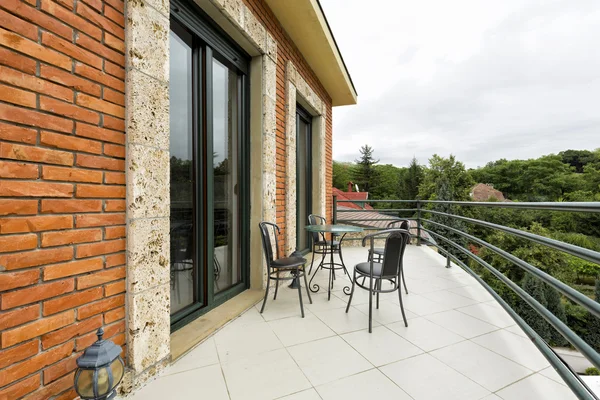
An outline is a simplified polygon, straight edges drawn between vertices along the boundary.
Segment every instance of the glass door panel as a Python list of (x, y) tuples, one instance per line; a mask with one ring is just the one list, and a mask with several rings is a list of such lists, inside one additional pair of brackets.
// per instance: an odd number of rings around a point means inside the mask
[(308, 251), (309, 245), (309, 236), (304, 228), (308, 222), (308, 215), (310, 215), (312, 207), (311, 202), (312, 191), (311, 180), (312, 175), (311, 162), (311, 121), (309, 116), (301, 111), (296, 115), (297, 127), (296, 155), (297, 159), (296, 167), (297, 205), (296, 213), (297, 221), (296, 223), (297, 229), (296, 235), (297, 239), (297, 250), (302, 252)]

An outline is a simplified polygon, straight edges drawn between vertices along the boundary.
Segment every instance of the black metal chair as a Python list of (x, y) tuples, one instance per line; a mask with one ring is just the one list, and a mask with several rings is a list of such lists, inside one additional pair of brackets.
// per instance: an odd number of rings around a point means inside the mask
[[(261, 233), (263, 248), (267, 265), (267, 273), (268, 279), (263, 302), (260, 313), (263, 313), (268, 295), (270, 283), (271, 279), (275, 281), (275, 291), (273, 300), (276, 300), (280, 280), (291, 280), (303, 276), (308, 297), (311, 304), (312, 302), (308, 288), (305, 269), (306, 259), (299, 257), (286, 257), (280, 258), (279, 252), (278, 235), (280, 231), (279, 227), (275, 224), (267, 222), (260, 222), (259, 226)], [(301, 286), (298, 280), (298, 293), (302, 318), (304, 318), (304, 313)], [(275, 252), (276, 257), (274, 259), (273, 248), (273, 242), (271, 239), (271, 232), (274, 238)], [(292, 273), (296, 276), (291, 276), (287, 274), (283, 277), (279, 277), (282, 272)]]
[[(395, 228), (402, 229), (408, 231), (410, 228), (409, 221), (404, 219), (399, 219), (391, 222), (387, 224), (387, 229), (391, 229)], [(373, 258), (375, 262), (380, 263), (382, 259), (384, 251), (384, 248), (375, 248), (369, 249), (368, 258), (368, 262)], [(406, 295), (408, 293), (407, 287), (406, 285), (406, 281), (404, 277), (404, 270), (402, 267), (402, 276), (401, 276)], [(409, 241), (407, 244), (410, 243), (410, 236)], [(363, 283), (364, 285), (364, 278)]]
[[(407, 230), (399, 229), (389, 229), (370, 234), (365, 236), (362, 241), (363, 248), (367, 241), (370, 240), (370, 249), (374, 250), (374, 241), (376, 237), (387, 235), (381, 263), (377, 263), (372, 260), (355, 265), (352, 283), (352, 288), (346, 309), (346, 313), (348, 313), (354, 292), (355, 286), (368, 290), (370, 294), (377, 294), (377, 308), (379, 308), (379, 293), (390, 293), (398, 290), (399, 302), (405, 326), (408, 326), (403, 306), (401, 290), (401, 284), (403, 264), (402, 261), (406, 246), (410, 238), (410, 234)], [(373, 296), (369, 294), (369, 332), (372, 332), (372, 306)], [(393, 289), (382, 289), (382, 280), (389, 280), (393, 285)], [(357, 282), (359, 277), (366, 277), (369, 282), (369, 286)]]
[[(334, 239), (339, 235), (333, 235), (331, 240), (327, 240), (324, 233), (311, 232), (312, 254), (311, 266), (309, 270), (309, 275), (311, 274), (314, 262), (315, 254), (320, 254), (322, 257), (319, 265), (321, 265), (325, 259), (326, 255), (330, 254), (331, 248), (333, 245), (333, 252), (339, 254), (341, 263), (344, 264), (340, 242)], [(308, 219), (309, 225), (326, 225), (327, 221), (324, 217), (314, 214), (309, 214)]]
[(193, 252), (193, 225), (190, 223), (184, 223), (171, 229), (170, 236), (170, 259), (171, 263), (170, 268), (171, 289), (175, 291), (177, 296), (177, 301), (181, 303), (181, 291), (177, 289), (179, 278), (179, 274), (191, 271), (193, 272), (194, 267)]

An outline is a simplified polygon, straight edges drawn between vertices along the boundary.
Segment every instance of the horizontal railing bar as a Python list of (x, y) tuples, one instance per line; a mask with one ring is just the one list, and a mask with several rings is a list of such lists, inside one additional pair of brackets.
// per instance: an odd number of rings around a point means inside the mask
[(339, 219), (338, 218), (337, 223), (348, 222), (353, 222), (372, 221), (390, 221), (390, 222), (399, 220), (396, 218), (380, 218), (378, 219)]
[(440, 223), (426, 219), (421, 220), (438, 226), (456, 233), (486, 247), (530, 273), (556, 289), (570, 299), (579, 304), (595, 315), (596, 317), (600, 318), (600, 304), (543, 271), (505, 251), (485, 241), (474, 236)]
[(591, 391), (584, 382), (580, 380), (577, 376), (542, 338), (517, 314), (503, 298), (499, 295), (480, 277), (470, 268), (457, 257), (435, 243), (433, 246), (436, 247), (448, 256), (452, 258), (454, 262), (478, 281), (515, 321), (520, 328), (524, 331), (538, 349), (555, 369), (559, 375), (576, 395), (580, 399), (590, 400), (598, 399)]
[(401, 209), (356, 209), (340, 210), (338, 207), (337, 212), (338, 214), (343, 213), (362, 213), (366, 212), (370, 213), (389, 212), (400, 212), (417, 211), (417, 208)]
[(445, 213), (432, 210), (424, 210), (424, 212), (433, 214), (445, 216), (456, 219), (505, 232), (538, 243), (570, 254), (595, 263), (600, 264), (600, 253), (589, 249), (552, 239), (528, 232), (513, 228), (476, 219), (465, 217), (458, 215)]
[(593, 348), (577, 335), (563, 322), (543, 306), (534, 298), (530, 295), (518, 285), (488, 263), (482, 259), (448, 238), (429, 229), (421, 228), (424, 230), (448, 243), (476, 261), (483, 266), (495, 276), (510, 288), (526, 302), (540, 315), (549, 323), (578, 350), (596, 367), (600, 369), (600, 355)]

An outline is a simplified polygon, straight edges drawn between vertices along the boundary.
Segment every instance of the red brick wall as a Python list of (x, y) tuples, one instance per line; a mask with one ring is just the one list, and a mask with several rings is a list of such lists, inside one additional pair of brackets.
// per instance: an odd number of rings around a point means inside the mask
[[(275, 16), (263, 0), (244, 0), (245, 4), (251, 9), (253, 13), (267, 29), (277, 42), (277, 97), (276, 101), (277, 121), (276, 139), (277, 143), (277, 157), (276, 161), (277, 175), (277, 189), (276, 193), (277, 213), (277, 223), (281, 230), (281, 239), (285, 238), (285, 196), (286, 192), (285, 183), (286, 150), (285, 113), (285, 67), (289, 59), (293, 62), (297, 70), (311, 87), (327, 105), (328, 111), (326, 122), (326, 188), (327, 210), (326, 218), (330, 221), (332, 216), (331, 210), (332, 166), (332, 127), (331, 98), (322, 85), (300, 52), (277, 20)], [(283, 253), (284, 244), (282, 240), (280, 249)], [(316, 204), (314, 211), (318, 213)]]
[(125, 275), (124, 76), (124, 21), (122, 0), (0, 0), (0, 370), (0, 399), (47, 399), (57, 395), (60, 400), (76, 397), (72, 389), (75, 360), (84, 348), (94, 342), (96, 329), (104, 325), (106, 336), (121, 345), (125, 344), (124, 297)]

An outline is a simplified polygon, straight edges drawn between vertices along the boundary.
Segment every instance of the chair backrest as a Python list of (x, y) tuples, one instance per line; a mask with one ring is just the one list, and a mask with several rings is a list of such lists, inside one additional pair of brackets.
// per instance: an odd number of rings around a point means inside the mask
[(194, 237), (193, 230), (193, 225), (190, 223), (185, 223), (172, 229), (170, 233), (170, 244), (171, 264), (193, 259), (193, 248), (194, 250), (193, 241)]
[(402, 265), (402, 261), (406, 246), (410, 237), (409, 231), (402, 229), (392, 229), (386, 239), (382, 263), (382, 276), (396, 276), (400, 273), (400, 269)]
[(388, 229), (395, 228), (401, 229), (409, 231), (410, 226), (408, 220), (400, 219), (388, 223), (387, 227)]
[(275, 259), (279, 259), (278, 233), (280, 232), (279, 227), (275, 224), (263, 221), (259, 223), (264, 252), (268, 268), (270, 268), (272, 263), (274, 259), (273, 246), (273, 242), (271, 239), (271, 232), (274, 238), (275, 252)]
[[(309, 225), (323, 225), (327, 224), (327, 222), (325, 218), (321, 216), (314, 214), (310, 214), (308, 217), (308, 221)], [(312, 240), (313, 244), (320, 241), (325, 240), (324, 236), (324, 234), (322, 238), (319, 237), (320, 234), (316, 232), (312, 232), (310, 233)]]

